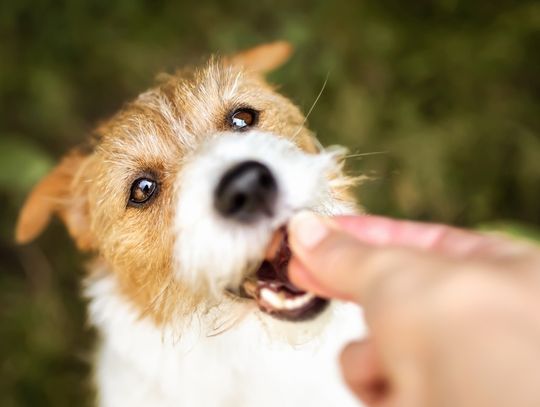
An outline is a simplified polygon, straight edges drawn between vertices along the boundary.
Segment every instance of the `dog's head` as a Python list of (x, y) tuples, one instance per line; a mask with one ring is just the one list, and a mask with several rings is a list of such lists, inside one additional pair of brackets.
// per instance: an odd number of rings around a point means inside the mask
[(176, 315), (189, 312), (201, 304), (214, 304), (227, 298), (253, 297), (263, 311), (285, 319), (305, 319), (321, 310), (325, 302), (297, 289), (287, 280), (286, 269), (289, 255), (284, 227), (292, 214), (305, 208), (330, 215), (350, 211), (353, 206), (347, 194), (349, 182), (342, 174), (340, 153), (321, 149), (305, 125), (305, 118), (296, 106), (265, 83), (264, 74), (282, 64), (289, 57), (290, 45), (278, 42), (254, 48), (229, 58), (213, 59), (201, 68), (184, 70), (162, 79), (159, 85), (143, 94), (98, 128), (87, 148), (71, 152), (32, 191), (21, 213), (16, 233), (18, 242), (28, 242), (42, 231), (53, 213), (60, 216), (80, 249), (98, 253), (108, 272), (114, 275), (123, 294), (142, 312), (149, 312), (157, 321), (165, 323)]

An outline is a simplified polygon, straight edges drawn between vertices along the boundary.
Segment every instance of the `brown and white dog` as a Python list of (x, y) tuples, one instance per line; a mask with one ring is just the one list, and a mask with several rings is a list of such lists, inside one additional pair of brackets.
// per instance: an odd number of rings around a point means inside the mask
[(318, 145), (299, 109), (265, 82), (263, 74), (281, 65), (292, 51), (287, 43), (276, 42), (251, 49), (229, 58), (213, 58), (203, 67), (182, 70), (161, 80), (158, 85), (138, 97), (97, 129), (86, 148), (69, 153), (32, 191), (20, 215), (15, 238), (22, 244), (37, 237), (54, 213), (62, 218), (79, 249), (96, 254), (85, 282), (85, 293), (89, 300), (89, 318), (101, 335), (94, 365), (99, 405), (110, 407), (131, 406), (345, 406), (358, 405), (342, 381), (336, 357), (344, 343), (361, 334), (360, 310), (351, 305), (332, 303), (298, 289), (288, 281), (286, 270), (290, 255), (284, 226), (294, 213), (306, 209), (329, 215), (355, 211), (347, 190), (352, 182), (342, 174), (342, 153), (339, 149), (324, 150)]

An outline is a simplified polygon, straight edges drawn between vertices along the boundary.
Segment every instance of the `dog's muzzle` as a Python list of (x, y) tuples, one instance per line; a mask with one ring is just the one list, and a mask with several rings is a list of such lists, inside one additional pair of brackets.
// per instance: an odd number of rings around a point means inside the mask
[(176, 275), (182, 282), (196, 290), (205, 290), (216, 299), (226, 292), (252, 299), (262, 311), (277, 318), (297, 321), (314, 318), (324, 309), (327, 301), (294, 286), (288, 277), (288, 266), (291, 256), (287, 241), (286, 224), (296, 212), (307, 209), (322, 213), (340, 213), (343, 209), (342, 203), (334, 197), (332, 190), (332, 178), (341, 168), (334, 152), (322, 151), (318, 154), (308, 154), (285, 137), (257, 131), (242, 133), (220, 133), (206, 141), (188, 156), (177, 181), (178, 197), (174, 227)]
[[(304, 320), (312, 318), (325, 308), (326, 301), (293, 285), (288, 277), (288, 265), (291, 255), (286, 236), (286, 231), (284, 227), (276, 232), (277, 242), (274, 249), (268, 248), (272, 253), (263, 260), (255, 274), (246, 278), (240, 290), (243, 296), (253, 299), (262, 311), (280, 319), (295, 320)], [(249, 160), (238, 163), (226, 171), (219, 181), (214, 193), (214, 206), (218, 213), (227, 220), (248, 226), (265, 218), (271, 219), (274, 215), (279, 190), (277, 182), (270, 169), (259, 161)]]

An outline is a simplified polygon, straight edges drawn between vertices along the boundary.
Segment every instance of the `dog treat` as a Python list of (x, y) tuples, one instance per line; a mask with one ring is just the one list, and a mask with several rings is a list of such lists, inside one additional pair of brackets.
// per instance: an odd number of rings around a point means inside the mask
[(288, 243), (286, 228), (282, 227), (276, 231), (265, 254), (265, 258), (257, 271), (254, 279), (250, 278), (244, 282), (243, 289), (248, 296), (254, 299), (261, 310), (278, 318), (292, 320), (304, 320), (312, 318), (325, 308), (327, 301), (308, 292), (303, 291), (294, 285), (288, 278), (288, 265), (291, 257), (291, 253)]
[(277, 254), (284, 239), (284, 235), (286, 234), (286, 230), (285, 227), (281, 227), (281, 228), (277, 230), (274, 234), (265, 254), (264, 260), (272, 260)]

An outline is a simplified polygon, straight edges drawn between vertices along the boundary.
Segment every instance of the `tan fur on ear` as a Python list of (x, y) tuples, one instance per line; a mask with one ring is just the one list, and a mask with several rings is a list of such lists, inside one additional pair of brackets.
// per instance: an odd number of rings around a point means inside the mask
[(88, 222), (86, 211), (86, 201), (75, 195), (73, 181), (85, 158), (80, 152), (74, 151), (63, 158), (59, 164), (43, 179), (34, 187), (21, 210), (16, 227), (15, 238), (18, 244), (25, 244), (36, 238), (48, 224), (52, 215), (57, 214), (65, 223), (70, 233), (75, 239), (79, 248), (88, 250), (91, 246), (91, 239), (89, 239)]
[(230, 58), (230, 62), (235, 65), (240, 66), (251, 72), (264, 74), (277, 68), (284, 64), (289, 58), (292, 53), (293, 49), (292, 45), (285, 41), (275, 41), (277, 42), (268, 43), (243, 51)]

